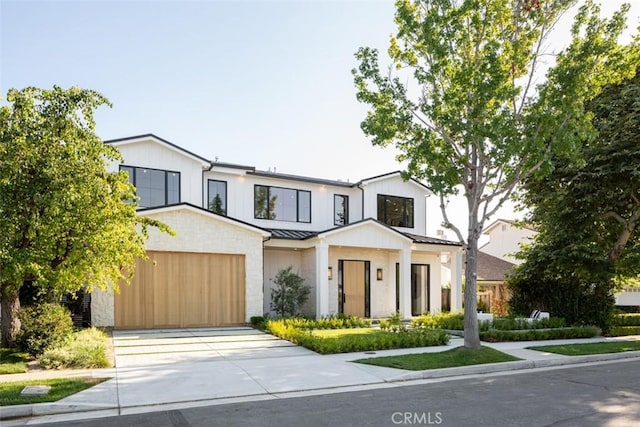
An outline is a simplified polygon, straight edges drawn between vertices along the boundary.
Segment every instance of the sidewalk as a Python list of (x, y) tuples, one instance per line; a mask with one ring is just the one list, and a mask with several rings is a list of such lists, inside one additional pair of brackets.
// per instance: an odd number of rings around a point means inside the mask
[[(528, 350), (524, 347), (536, 345), (567, 344), (618, 340), (623, 338), (599, 338), (532, 342), (482, 343), (522, 359), (521, 361), (422, 371), (410, 371), (359, 364), (350, 362), (363, 358), (415, 353), (436, 352), (463, 345), (462, 338), (452, 338), (450, 344), (446, 346), (328, 355), (319, 355), (310, 351), (300, 351), (291, 356), (265, 357), (264, 353), (251, 357), (244, 353), (241, 358), (230, 355), (146, 366), (119, 367), (110, 369), (67, 371), (37, 371), (24, 374), (4, 375), (0, 378), (2, 382), (19, 380), (76, 376), (107, 377), (112, 379), (57, 402), (0, 407), (0, 420), (11, 425), (19, 425), (55, 422), (220, 404), (342, 392), (404, 385), (407, 381), (453, 377), (615, 360), (640, 358), (640, 352), (632, 352), (586, 356), (565, 356)], [(639, 336), (624, 339), (640, 339)]]

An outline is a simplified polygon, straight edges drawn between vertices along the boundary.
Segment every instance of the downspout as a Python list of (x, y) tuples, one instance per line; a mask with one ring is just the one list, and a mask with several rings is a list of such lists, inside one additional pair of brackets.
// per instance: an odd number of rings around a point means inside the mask
[(364, 220), (364, 210), (365, 206), (364, 193), (364, 189), (362, 186), (362, 182), (360, 182), (355, 185), (361, 190), (361, 220)]

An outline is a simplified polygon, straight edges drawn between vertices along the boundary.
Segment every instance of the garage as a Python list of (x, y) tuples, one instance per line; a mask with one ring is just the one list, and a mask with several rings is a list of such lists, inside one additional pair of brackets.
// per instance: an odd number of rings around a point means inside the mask
[(243, 324), (245, 320), (245, 260), (243, 255), (148, 251), (148, 260), (138, 260), (134, 277), (130, 286), (121, 286), (120, 293), (115, 296), (115, 327), (120, 329), (197, 327), (202, 326), (222, 326)]

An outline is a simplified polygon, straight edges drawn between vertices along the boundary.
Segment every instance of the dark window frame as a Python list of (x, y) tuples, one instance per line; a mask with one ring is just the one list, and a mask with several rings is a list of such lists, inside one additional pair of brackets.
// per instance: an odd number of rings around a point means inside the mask
[(228, 207), (227, 201), (228, 199), (227, 194), (228, 196), (228, 185), (227, 181), (214, 179), (208, 179), (207, 182), (207, 207), (206, 205), (207, 210), (213, 211), (210, 206), (212, 201), (211, 194), (211, 189), (210, 184), (211, 182), (220, 183), (224, 185), (224, 196), (222, 209), (222, 213), (218, 213), (225, 216), (227, 215)]
[[(312, 223), (312, 199), (310, 190), (302, 190), (294, 188), (283, 187), (258, 184), (254, 184), (254, 219), (262, 219), (266, 220), (290, 222), (305, 223)], [(266, 210), (267, 216), (271, 216), (273, 209), (271, 198), (272, 198), (271, 191), (272, 188), (291, 191), (295, 191), (296, 197), (296, 219), (294, 220), (283, 219), (263, 217), (257, 215), (256, 206), (256, 191), (258, 188), (262, 188), (266, 189), (266, 204), (267, 202)], [(305, 193), (309, 195), (308, 221), (301, 219), (300, 210), (301, 207), (300, 202), (300, 193)]]
[[(334, 225), (341, 226), (349, 224), (349, 196), (341, 194), (334, 194)], [(344, 211), (343, 213), (344, 217), (343, 218), (343, 222), (341, 223), (337, 220), (338, 214), (338, 202), (337, 198), (342, 198), (343, 202)]]
[[(137, 176), (138, 170), (144, 170), (162, 172), (164, 173), (164, 203), (162, 204), (150, 206), (138, 206), (139, 209), (146, 208), (151, 208), (167, 206), (181, 203), (181, 172), (177, 171), (154, 168), (137, 166), (122, 164), (119, 167), (119, 171), (125, 171), (124, 167), (133, 171), (133, 177), (129, 174), (130, 181), (136, 188), (136, 196), (137, 194), (137, 188), (136, 183), (138, 179)], [(169, 174), (176, 174), (178, 178), (177, 193), (178, 202), (172, 203), (168, 203), (169, 195), (169, 182), (168, 180)]]
[[(414, 198), (382, 194), (377, 194), (377, 219), (385, 224), (392, 226), (406, 228), (414, 228), (415, 224), (415, 200)], [(390, 199), (397, 199), (402, 201), (402, 220), (400, 225), (389, 224), (389, 215), (387, 211), (387, 201)], [(411, 216), (407, 212), (408, 202), (410, 202), (411, 208)], [(382, 210), (383, 218), (380, 218), (381, 204), (382, 201)]]

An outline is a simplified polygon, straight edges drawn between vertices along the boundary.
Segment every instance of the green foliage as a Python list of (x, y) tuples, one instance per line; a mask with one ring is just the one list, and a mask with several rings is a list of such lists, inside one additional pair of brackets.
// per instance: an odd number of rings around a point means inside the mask
[(412, 326), (416, 328), (422, 327), (425, 328), (430, 328), (452, 330), (464, 330), (464, 314), (461, 312), (442, 312), (434, 314), (429, 313), (423, 314), (421, 316), (413, 318), (411, 321)]
[(491, 328), (501, 330), (516, 330), (539, 329), (545, 329), (562, 328), (567, 326), (563, 318), (555, 318), (544, 319), (540, 319), (529, 322), (526, 318), (495, 318), (491, 323)]
[(95, 328), (91, 328), (78, 331), (64, 345), (46, 350), (38, 359), (40, 365), (47, 369), (83, 369), (102, 368), (109, 367), (109, 362), (106, 356), (106, 337), (105, 333)]
[(560, 354), (572, 356), (612, 353), (617, 353), (629, 351), (640, 351), (640, 342), (636, 341), (618, 341), (616, 342), (588, 343), (561, 345), (527, 347), (533, 350)]
[(616, 314), (613, 318), (613, 325), (618, 326), (640, 326), (640, 313), (626, 313), (624, 314)]
[(525, 263), (517, 267), (509, 281), (512, 293), (511, 305), (513, 310), (523, 312), (541, 308), (566, 318), (569, 323), (596, 324), (606, 331), (610, 324), (614, 301), (613, 293), (619, 286), (640, 273), (640, 234), (637, 227), (640, 216), (640, 174), (640, 147), (637, 143), (640, 132), (640, 73), (633, 78), (605, 87), (602, 93), (587, 103), (587, 107), (593, 114), (593, 125), (599, 131), (596, 139), (584, 141), (581, 150), (570, 157), (560, 156), (553, 159), (553, 172), (543, 177), (534, 177), (526, 181), (523, 202), (532, 208), (530, 221), (536, 223), (539, 233), (533, 245), (520, 253)]
[[(554, 23), (575, 2), (568, 0), (524, 3), (518, 0), (459, 1), (441, 0), (396, 0), (395, 21), (399, 30), (391, 38), (388, 52), (392, 66), (380, 68), (377, 49), (361, 48), (355, 53), (360, 65), (353, 71), (358, 100), (371, 107), (360, 127), (376, 146), (394, 145), (399, 151), (398, 160), (409, 163), (404, 177), (425, 181), (430, 190), (440, 196), (445, 226), (453, 230), (467, 247), (465, 306), (469, 316), (476, 311), (476, 257), (479, 237), (485, 223), (513, 193), (524, 178), (550, 171), (553, 156), (574, 154), (585, 139), (592, 138), (596, 133), (584, 104), (599, 93), (605, 84), (618, 82), (633, 75), (633, 69), (640, 60), (640, 48), (637, 36), (629, 46), (618, 45), (618, 39), (625, 26), (626, 5), (609, 19), (600, 19), (600, 9), (589, 0), (581, 7), (576, 17), (569, 46), (557, 56), (555, 65), (548, 70), (545, 81), (536, 87), (533, 83), (542, 63), (544, 40)], [(468, 201), (469, 233), (466, 237), (448, 218), (446, 208), (449, 197), (460, 192)], [(478, 348), (477, 330), (466, 330), (465, 346)], [(468, 317), (466, 327), (475, 329), (473, 318)]]
[(251, 325), (259, 329), (264, 329), (266, 320), (264, 316), (251, 316), (250, 321)]
[(46, 350), (54, 347), (63, 345), (73, 332), (73, 324), (70, 313), (68, 309), (58, 304), (48, 303), (43, 304), (28, 306), (21, 309), (19, 316), (22, 326), (17, 338), (17, 342), (22, 349), (33, 356), (39, 356)]
[(15, 349), (0, 348), (0, 375), (6, 374), (23, 373), (27, 371), (28, 369), (27, 363), (30, 358), (29, 354)]
[(148, 226), (156, 226), (165, 231), (171, 231), (158, 221), (137, 217), (134, 188), (130, 184), (125, 173), (108, 173), (107, 166), (112, 162), (121, 162), (121, 157), (115, 148), (103, 143), (95, 132), (94, 111), (101, 106), (109, 104), (108, 100), (96, 92), (75, 87), (64, 89), (54, 86), (50, 91), (31, 87), (21, 90), (10, 89), (6, 97), (7, 105), (0, 107), (0, 231), (0, 297), (2, 301), (3, 344), (7, 344), (14, 339), (19, 325), (15, 320), (18, 291), (25, 281), (31, 281), (45, 293), (60, 296), (65, 293), (73, 293), (84, 287), (106, 289), (130, 278), (125, 272), (133, 272), (136, 258), (145, 256), (144, 242)]
[(279, 271), (273, 281), (276, 287), (271, 290), (271, 308), (280, 316), (290, 316), (297, 315), (300, 308), (308, 299), (310, 292), (309, 286), (303, 284), (305, 280), (292, 271), (292, 265)]
[[(353, 328), (371, 327), (371, 323), (357, 318), (342, 319), (335, 317), (325, 319), (312, 320), (299, 318), (268, 320), (265, 328), (274, 335), (305, 347), (322, 354), (327, 354), (362, 351), (368, 351), (397, 348), (403, 348), (439, 345), (445, 345), (449, 339), (447, 333), (441, 330), (413, 329), (402, 329), (395, 332), (390, 331), (376, 330), (363, 334)], [(324, 329), (343, 329), (345, 333), (325, 334), (315, 335), (312, 329), (322, 329), (317, 326), (326, 326)], [(331, 320), (335, 321), (334, 325), (342, 321), (342, 328), (331, 327)]]
[(392, 313), (388, 319), (381, 319), (379, 325), (381, 330), (387, 330), (393, 332), (398, 332), (403, 331), (407, 329), (407, 325), (404, 324), (402, 320), (401, 313), (398, 311)]
[[(19, 405), (47, 402), (54, 402), (91, 387), (108, 379), (106, 378), (64, 378), (60, 379), (43, 379), (23, 381), (13, 381), (0, 383), (0, 406)], [(21, 395), (21, 391), (27, 386), (32, 386), (35, 385), (47, 385), (51, 387), (49, 393), (45, 395)]]
[(586, 338), (591, 338), (600, 335), (601, 331), (599, 328), (591, 326), (576, 327), (555, 329), (547, 329), (543, 330), (537, 329), (511, 331), (507, 330), (499, 330), (495, 329), (484, 331), (480, 333), (480, 340), (488, 342), (519, 341), (533, 341), (559, 339)]
[(458, 347), (441, 352), (433, 353), (409, 354), (405, 355), (381, 357), (362, 359), (357, 360), (354, 362), (399, 369), (414, 370), (420, 370), (437, 369), (482, 364), (514, 361), (521, 360), (517, 358), (489, 347), (482, 346), (480, 349), (470, 349), (462, 347)]
[(300, 317), (276, 319), (268, 319), (265, 324), (265, 329), (277, 335), (273, 330), (282, 328), (286, 329), (290, 327), (300, 329), (314, 330), (315, 329), (334, 329), (357, 328), (362, 328), (371, 327), (372, 323), (371, 319), (365, 319), (354, 316), (346, 317), (340, 315), (336, 316), (329, 316), (317, 319), (309, 319)]
[(640, 326), (612, 326), (609, 330), (607, 335), (612, 336), (623, 336), (636, 335), (640, 335)]

